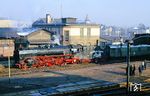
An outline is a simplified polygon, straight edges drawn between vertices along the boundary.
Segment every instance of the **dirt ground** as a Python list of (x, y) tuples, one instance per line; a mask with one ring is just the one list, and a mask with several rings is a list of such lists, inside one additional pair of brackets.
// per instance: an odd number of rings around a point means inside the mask
[[(8, 77), (8, 70), (7, 67), (4, 73), (0, 73), (0, 93), (2, 94), (14, 92), (29, 90), (37, 89), (42, 88), (52, 87), (56, 86), (60, 84), (64, 84), (74, 82), (90, 80), (101, 80), (118, 83), (126, 82), (126, 62), (122, 62), (124, 63), (116, 63), (100, 64), (77, 64), (62, 66), (54, 66), (50, 68), (30, 69), (25, 71), (23, 71), (19, 69), (11, 69), (12, 74), (10, 79)], [(140, 75), (139, 76), (138, 67), (141, 63), (141, 61), (137, 61), (135, 62), (131, 62), (131, 64), (135, 64), (136, 66), (136, 72), (135, 76), (130, 77), (130, 81), (132, 82), (143, 83), (148, 82), (148, 81), (150, 78), (150, 67), (147, 67), (147, 69), (143, 71), (144, 72)]]

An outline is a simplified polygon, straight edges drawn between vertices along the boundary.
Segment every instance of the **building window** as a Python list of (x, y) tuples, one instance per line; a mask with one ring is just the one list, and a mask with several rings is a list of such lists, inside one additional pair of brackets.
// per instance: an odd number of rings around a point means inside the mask
[(64, 39), (65, 41), (69, 41), (69, 31), (68, 30), (64, 32)]
[(83, 37), (84, 35), (84, 28), (80, 28), (80, 37)]
[(87, 37), (90, 37), (91, 35), (91, 28), (87, 28)]

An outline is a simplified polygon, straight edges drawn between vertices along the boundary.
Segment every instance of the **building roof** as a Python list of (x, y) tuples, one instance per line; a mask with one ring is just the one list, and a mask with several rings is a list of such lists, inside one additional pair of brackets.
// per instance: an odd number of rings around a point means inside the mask
[(40, 23), (42, 24), (39, 23), (38, 24), (34, 24), (32, 25), (33, 27), (40, 26), (55, 26), (53, 27), (60, 26), (100, 26), (99, 24), (89, 23), (91, 24), (79, 23), (68, 24), (60, 23), (54, 23), (50, 24), (42, 23), (44, 24)]
[(51, 33), (51, 32), (45, 29), (35, 28), (26, 28), (22, 29), (18, 32), (16, 33), (20, 36), (26, 36), (34, 32), (41, 30), (47, 31), (47, 32)]
[(76, 19), (78, 18), (68, 17), (66, 18), (52, 19), (54, 20), (50, 23), (46, 23), (46, 18), (41, 18), (37, 20), (32, 24), (34, 26), (32, 27), (37, 26), (46, 26), (44, 25), (49, 26), (101, 26), (98, 24), (94, 23), (90, 22), (90, 23), (83, 22), (79, 22), (75, 20), (74, 22), (68, 23), (70, 22), (63, 23), (62, 20), (64, 19), (68, 20), (66, 19)]
[(29, 34), (38, 30), (37, 28), (22, 28), (24, 29), (18, 29), (20, 30), (16, 33), (20, 36), (25, 36)]
[(32, 24), (45, 24), (46, 22), (46, 18), (41, 18), (37, 20)]
[(19, 37), (17, 33), (17, 29), (15, 28), (0, 28), (0, 38), (14, 38)]

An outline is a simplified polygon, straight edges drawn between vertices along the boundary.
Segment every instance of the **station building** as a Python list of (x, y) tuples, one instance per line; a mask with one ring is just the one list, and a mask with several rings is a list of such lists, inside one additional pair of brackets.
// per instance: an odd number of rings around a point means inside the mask
[(99, 24), (91, 23), (89, 19), (87, 17), (85, 21), (86, 22), (77, 22), (77, 18), (68, 17), (66, 18), (55, 19), (51, 18), (52, 17), (48, 14), (47, 13), (46, 18), (40, 19), (34, 22), (32, 26), (35, 28), (40, 28), (55, 32), (56, 35), (60, 35), (60, 43), (64, 45), (68, 45), (72, 44), (75, 45), (79, 45), (77, 44), (84, 46), (91, 46), (96, 45), (97, 41), (101, 40), (100, 39), (100, 26)]

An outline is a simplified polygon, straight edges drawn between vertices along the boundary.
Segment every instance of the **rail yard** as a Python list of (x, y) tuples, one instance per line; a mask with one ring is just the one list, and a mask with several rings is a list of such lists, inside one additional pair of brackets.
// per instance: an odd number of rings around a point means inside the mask
[[(113, 59), (102, 61), (104, 60), (95, 63), (94, 59), (90, 58), (90, 52), (92, 51), (87, 49), (83, 51), (78, 50), (73, 52), (70, 48), (64, 48), (48, 49), (50, 48), (42, 49), (31, 49), (19, 50), (15, 53), (14, 58), (11, 58), (11, 64), (15, 63), (9, 71), (9, 68), (5, 68), (1, 71), (0, 76), (0, 93), (5, 96), (44, 96), (67, 96), (71, 95), (76, 96), (93, 96), (97, 95), (108, 96), (118, 96), (121, 94), (126, 94), (126, 71), (127, 63), (125, 58), (120, 58), (113, 60)], [(150, 73), (149, 69), (150, 65), (148, 60), (147, 62), (147, 69), (142, 72), (142, 74), (139, 73), (138, 67), (142, 64), (143, 60), (139, 61), (133, 60), (130, 65), (135, 65), (135, 75), (130, 77), (130, 82), (142, 84), (142, 88), (140, 92), (132, 92), (131, 95), (135, 96), (138, 94), (149, 94), (148, 91), (150, 87), (149, 82)], [(0, 64), (4, 63), (7, 65), (8, 61), (5, 61)], [(97, 56), (103, 56), (98, 54)], [(96, 59), (102, 59), (100, 57)], [(120, 55), (118, 52), (117, 56)], [(103, 52), (99, 52), (100, 54)]]
[[(4, 65), (5, 67), (2, 66), (0, 73), (0, 94), (7, 96), (38, 96), (81, 96), (118, 96), (123, 93), (124, 95), (129, 94), (126, 90), (127, 88), (127, 84), (129, 83), (130, 91), (127, 91), (134, 96), (140, 94), (145, 95), (149, 94), (150, 86), (149, 82), (150, 82), (149, 76), (150, 70), (149, 72), (150, 67), (149, 56), (149, 45), (144, 44), (138, 45), (131, 44), (130, 49), (130, 54), (131, 60), (127, 62), (125, 61), (129, 59), (129, 55), (125, 54), (129, 52), (127, 44), (111, 45), (108, 44), (104, 46), (95, 46), (67, 45), (69, 46), (56, 45), (54, 46), (48, 45), (32, 48), (24, 48), (20, 47), (14, 51), (14, 53), (12, 57), (5, 58), (6, 61), (2, 60), (1, 65)], [(137, 91), (133, 91), (135, 86)], [(131, 65), (128, 68), (127, 65)], [(127, 82), (128, 78), (130, 82)], [(137, 86), (141, 86), (137, 89)]]
[(83, 0), (74, 1), (68, 0), (24, 0), (19, 2), (19, 0), (3, 0), (0, 9), (1, 10), (0, 21), (0, 96), (150, 96), (150, 33), (149, 14), (148, 16), (149, 9), (146, 4), (150, 3), (145, 1), (140, 1), (132, 2), (128, 0), (124, 0), (123, 2), (119, 2), (119, 0), (108, 1), (100, 0), (87, 1)]
[[(49, 88), (61, 86), (65, 85), (68, 86), (73, 83), (84, 82), (84, 83), (89, 82), (99, 82), (104, 81), (111, 85), (111, 84), (115, 83), (116, 84), (121, 84), (125, 82), (126, 82), (126, 62), (119, 63), (115, 63), (109, 62), (106, 64), (95, 64), (91, 63), (83, 64), (73, 64), (61, 66), (57, 66), (57, 65), (49, 67), (37, 68), (30, 68), (26, 70), (14, 69), (16, 68), (11, 69), (11, 73), (12, 75), (9, 82), (8, 74), (5, 73), (9, 73), (8, 72), (6, 68), (5, 72), (1, 73), (0, 84), (1, 87), (0, 92), (1, 93), (5, 96), (30, 96), (34, 96), (34, 94), (41, 94), (39, 90), (38, 92), (38, 89), (42, 89)], [(136, 64), (136, 74), (135, 76), (131, 76), (130, 80), (132, 80), (129, 82), (136, 82), (144, 84), (148, 82), (150, 74), (149, 68), (143, 72), (141, 76), (139, 76), (138, 69), (137, 69), (139, 64), (140, 66), (141, 62), (142, 61), (133, 61), (135, 62), (131, 62), (131, 64)], [(123, 92), (125, 92), (125, 90), (126, 89), (118, 89), (120, 90), (124, 90)], [(110, 96), (108, 95), (101, 95), (104, 96)], [(105, 92), (100, 93), (103, 94), (107, 92)], [(94, 95), (90, 95), (88, 96), (92, 96)], [(107, 85), (106, 83), (105, 87)]]

